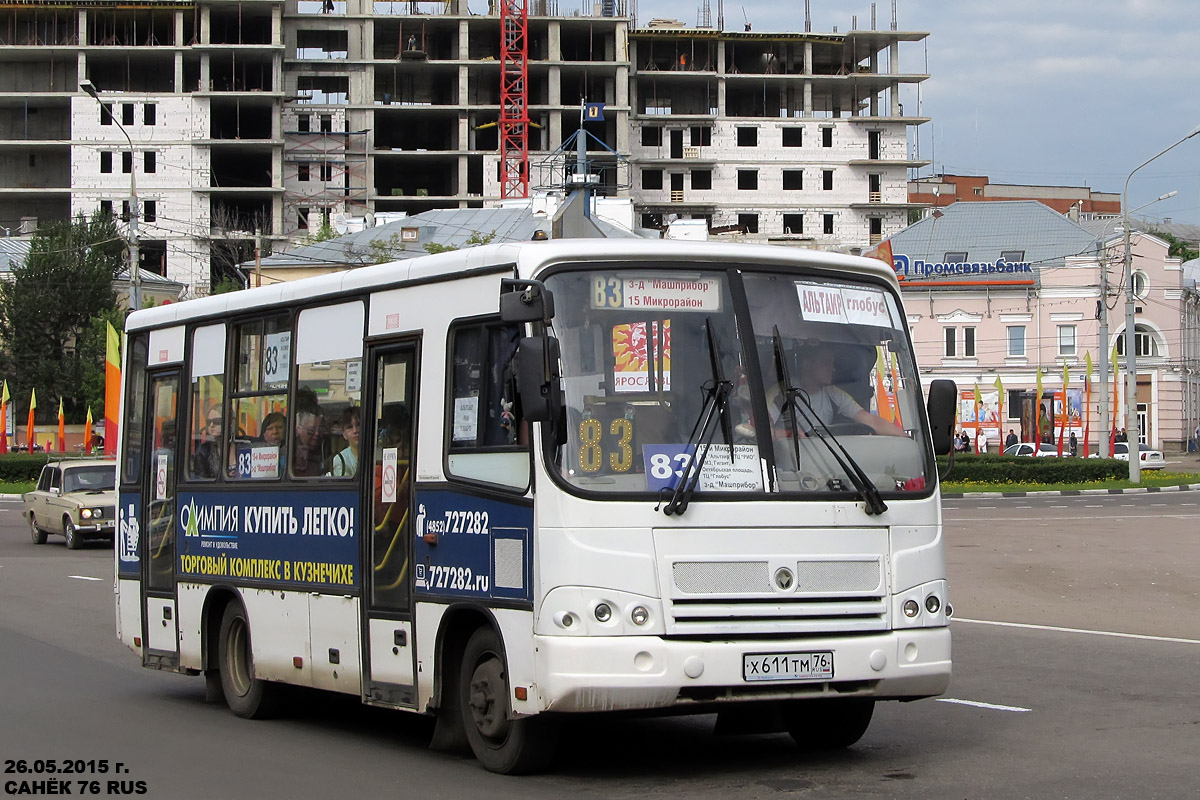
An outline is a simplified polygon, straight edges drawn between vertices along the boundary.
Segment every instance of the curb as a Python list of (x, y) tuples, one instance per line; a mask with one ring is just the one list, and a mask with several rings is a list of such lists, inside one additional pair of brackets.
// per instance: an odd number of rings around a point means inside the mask
[(1039, 497), (1072, 496), (1107, 495), (1133, 494), (1188, 491), (1200, 491), (1200, 484), (1184, 484), (1180, 485), (1156, 486), (1121, 489), (1053, 490), (1018, 492), (978, 492), (944, 493), (940, 496), (945, 499), (968, 498), (1017, 498), (1034, 496)]

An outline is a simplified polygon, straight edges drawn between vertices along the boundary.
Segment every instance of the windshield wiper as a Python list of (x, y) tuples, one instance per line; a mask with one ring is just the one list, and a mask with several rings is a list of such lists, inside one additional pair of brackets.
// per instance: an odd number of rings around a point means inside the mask
[(706, 396), (704, 405), (690, 435), (687, 447), (692, 454), (684, 473), (663, 510), (667, 516), (682, 514), (687, 508), (696, 488), (719, 421), (729, 447), (732, 461), (732, 423), (728, 401), (733, 384), (725, 379), (719, 348), (713, 335), (711, 318), (706, 318), (705, 326), (712, 374), (712, 383), (704, 389)]
[(773, 334), (774, 353), (782, 382), (785, 399), (784, 409), (788, 414), (797, 468), (800, 464), (800, 449), (796, 414), (800, 414), (816, 439), (822, 443), (833, 457), (859, 493), (866, 506), (867, 515), (877, 515), (887, 511), (887, 507), (874, 484), (851, 455), (829, 429), (825, 421), (820, 418), (803, 390), (792, 385), (788, 371), (779, 328), (775, 326)]

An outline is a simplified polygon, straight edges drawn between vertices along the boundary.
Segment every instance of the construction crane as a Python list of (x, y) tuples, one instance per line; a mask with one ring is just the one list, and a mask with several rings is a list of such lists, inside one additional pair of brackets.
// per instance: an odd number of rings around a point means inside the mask
[(501, 37), (500, 125), (501, 198), (527, 198), (529, 193), (528, 150), (528, 15), (527, 0), (502, 0), (500, 7)]

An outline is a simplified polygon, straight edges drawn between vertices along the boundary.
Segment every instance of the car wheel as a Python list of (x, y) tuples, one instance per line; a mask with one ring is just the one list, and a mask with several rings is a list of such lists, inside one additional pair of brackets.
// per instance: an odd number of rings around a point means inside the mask
[(82, 541), (74, 524), (69, 518), (64, 517), (64, 533), (66, 540), (66, 545), (68, 549), (75, 550), (81, 546)]
[(32, 540), (34, 544), (39, 545), (44, 544), (47, 540), (47, 536), (46, 532), (38, 527), (34, 516), (32, 512), (29, 516), (31, 535)]
[(510, 719), (508, 712), (510, 690), (507, 680), (503, 648), (499, 635), (489, 627), (483, 627), (473, 633), (466, 646), (459, 678), (459, 703), (468, 742), (477, 759), (489, 771), (504, 774), (523, 774), (540, 770), (548, 766), (554, 756), (556, 737), (554, 721), (543, 716)]

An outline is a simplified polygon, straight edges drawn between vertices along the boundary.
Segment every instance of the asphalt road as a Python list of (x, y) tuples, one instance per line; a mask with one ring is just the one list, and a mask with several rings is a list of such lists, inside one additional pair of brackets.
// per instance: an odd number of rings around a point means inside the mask
[[(0, 503), (0, 762), (42, 759), (107, 759), (124, 764), (121, 774), (55, 776), (56, 780), (98, 780), (96, 796), (116, 796), (123, 789), (155, 798), (368, 797), (415, 798), (677, 798), (1180, 798), (1200, 795), (1200, 711), (1194, 686), (1200, 657), (1200, 538), (1197, 527), (1200, 492), (1070, 499), (952, 500), (946, 503), (948, 563), (954, 607), (955, 678), (948, 694), (939, 700), (880, 705), (871, 729), (857, 747), (841, 753), (800, 754), (787, 736), (715, 737), (711, 718), (591, 719), (572, 725), (563, 736), (563, 755), (552, 774), (522, 778), (491, 776), (470, 760), (426, 750), (430, 724), (421, 718), (363, 707), (351, 698), (298, 693), (294, 713), (269, 723), (240, 721), (219, 705), (204, 704), (201, 680), (143, 670), (113, 635), (111, 551), (103, 547), (68, 552), (59, 539), (35, 548), (12, 504)], [(0, 783), (0, 797), (15, 796), (23, 781), (47, 777), (8, 773)]]

